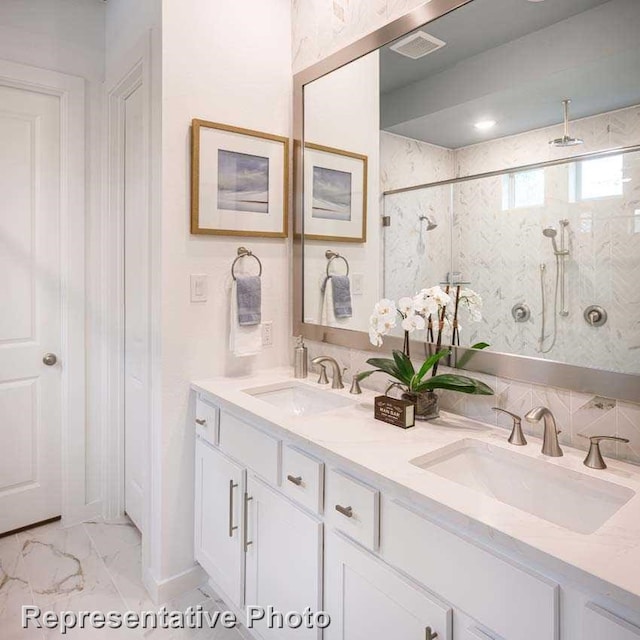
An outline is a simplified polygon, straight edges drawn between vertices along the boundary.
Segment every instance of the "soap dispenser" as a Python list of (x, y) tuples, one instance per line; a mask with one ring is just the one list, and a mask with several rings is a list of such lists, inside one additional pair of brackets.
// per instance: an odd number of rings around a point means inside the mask
[(306, 378), (308, 374), (308, 350), (304, 343), (303, 337), (301, 334), (298, 338), (298, 343), (294, 351), (294, 378)]

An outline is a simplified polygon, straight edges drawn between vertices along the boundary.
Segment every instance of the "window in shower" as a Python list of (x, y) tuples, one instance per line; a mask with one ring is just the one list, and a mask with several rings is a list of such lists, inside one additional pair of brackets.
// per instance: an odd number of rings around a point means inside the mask
[(612, 197), (619, 197), (623, 195), (623, 154), (599, 158), (578, 162), (575, 166), (575, 201), (591, 200)]
[(545, 202), (545, 182), (544, 169), (533, 169), (508, 174), (504, 175), (502, 181), (502, 206), (503, 210), (543, 206)]

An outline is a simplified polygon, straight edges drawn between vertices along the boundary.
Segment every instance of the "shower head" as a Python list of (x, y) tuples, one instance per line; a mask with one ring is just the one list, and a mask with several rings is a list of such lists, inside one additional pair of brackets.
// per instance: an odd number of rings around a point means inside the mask
[(581, 145), (584, 141), (579, 138), (574, 138), (569, 135), (569, 103), (571, 102), (568, 98), (562, 101), (563, 106), (564, 124), (564, 133), (562, 137), (554, 139), (549, 142), (550, 145), (556, 147), (567, 147)]
[(426, 221), (427, 223), (426, 231), (430, 231), (434, 229), (438, 226), (438, 223), (430, 217), (425, 215), (421, 215), (419, 219), (421, 221)]
[(544, 228), (542, 233), (546, 237), (551, 239), (554, 251), (557, 255), (560, 252), (557, 245), (556, 238), (558, 232), (556, 228), (552, 226), (547, 226), (549, 227)]

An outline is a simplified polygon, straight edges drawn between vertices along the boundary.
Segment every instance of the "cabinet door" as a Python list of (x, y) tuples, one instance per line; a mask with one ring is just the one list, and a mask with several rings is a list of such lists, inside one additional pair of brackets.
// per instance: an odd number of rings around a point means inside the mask
[(223, 591), (223, 595), (238, 607), (242, 604), (243, 586), (243, 558), (241, 521), (244, 490), (244, 470), (201, 439), (196, 439), (195, 504), (195, 557), (219, 588)]
[[(291, 611), (303, 613), (308, 606), (312, 612), (320, 611), (322, 606), (322, 525), (318, 520), (304, 512), (284, 497), (253, 476), (247, 478), (246, 557), (246, 606), (270, 607), (284, 614)], [(290, 638), (309, 640), (320, 638), (319, 629), (269, 628), (264, 620), (255, 623), (253, 629), (264, 639), (283, 640)]]
[(327, 534), (325, 550), (325, 609), (331, 617), (331, 623), (325, 631), (324, 640), (387, 640), (394, 638), (405, 640), (423, 640), (436, 637), (440, 640), (451, 640), (452, 610), (439, 599), (403, 577), (367, 551), (346, 540), (339, 534)]
[(635, 626), (593, 603), (588, 603), (585, 610), (584, 623), (584, 638), (602, 639), (611, 640), (640, 640), (640, 628)]

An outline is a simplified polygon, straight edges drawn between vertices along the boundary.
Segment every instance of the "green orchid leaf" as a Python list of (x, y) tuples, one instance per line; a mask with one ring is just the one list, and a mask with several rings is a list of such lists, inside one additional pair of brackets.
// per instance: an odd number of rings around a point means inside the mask
[(415, 370), (413, 364), (408, 356), (404, 352), (397, 350), (393, 350), (393, 357), (396, 365), (399, 371), (402, 375), (404, 379), (410, 382), (415, 374)]
[(396, 364), (394, 360), (386, 358), (371, 358), (367, 360), (367, 363), (380, 370), (386, 373), (392, 377), (402, 382), (405, 382), (400, 371), (398, 369)]
[(412, 378), (412, 386), (420, 384), (422, 380), (429, 370), (431, 370), (435, 363), (450, 353), (447, 349), (445, 349), (432, 355), (428, 358), (427, 358), (416, 375)]
[(375, 369), (367, 371), (361, 372), (359, 372), (356, 376), (357, 381), (361, 381), (367, 378), (374, 373), (383, 372), (385, 372), (380, 369)]
[(455, 391), (463, 393), (478, 395), (493, 395), (494, 391), (486, 384), (478, 380), (466, 376), (454, 374), (441, 374), (441, 375), (433, 377), (419, 386), (415, 391), (421, 391), (437, 389), (443, 389)]
[(490, 347), (490, 344), (485, 342), (479, 342), (469, 347), (472, 349), (481, 350)]

